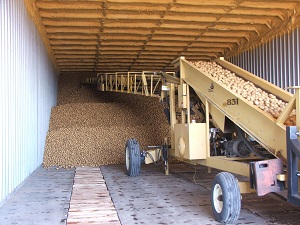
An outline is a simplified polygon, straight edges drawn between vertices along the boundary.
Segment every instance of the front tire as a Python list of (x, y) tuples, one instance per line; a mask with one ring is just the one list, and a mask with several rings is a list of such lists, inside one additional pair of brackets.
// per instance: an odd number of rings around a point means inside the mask
[(126, 174), (131, 177), (134, 177), (139, 176), (140, 172), (141, 164), (141, 160), (140, 147), (138, 141), (135, 139), (128, 139), (128, 140), (125, 147), (125, 158)]
[(222, 172), (217, 174), (212, 183), (211, 196), (212, 210), (216, 220), (222, 223), (226, 224), (230, 224), (235, 222), (238, 218), (240, 213), (241, 205), (241, 196), (239, 186), (237, 181), (235, 177), (231, 174), (227, 172)]

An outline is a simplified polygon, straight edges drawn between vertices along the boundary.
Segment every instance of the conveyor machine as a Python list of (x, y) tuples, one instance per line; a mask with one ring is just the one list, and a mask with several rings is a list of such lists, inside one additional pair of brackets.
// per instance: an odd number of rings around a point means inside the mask
[[(178, 84), (178, 103), (181, 110), (181, 121), (177, 123), (174, 112), (175, 108), (174, 98), (175, 84), (174, 79), (170, 78), (170, 99), (172, 146), (174, 150), (171, 154), (184, 161), (195, 164), (199, 164), (225, 171), (217, 175), (213, 181), (211, 198), (213, 213), (217, 220), (223, 223), (231, 223), (238, 219), (241, 202), (240, 193), (247, 193), (255, 190), (259, 196), (272, 192), (280, 192), (288, 185), (288, 200), (300, 206), (299, 191), (299, 174), (298, 165), (300, 154), (300, 146), (298, 141), (300, 120), (299, 102), (300, 100), (299, 87), (291, 87), (295, 89), (294, 95), (222, 59), (215, 60), (216, 64), (234, 73), (241, 79), (252, 82), (256, 87), (260, 87), (272, 97), (276, 97), (286, 103), (284, 108), (276, 118), (239, 94), (209, 74), (202, 71), (189, 61), (182, 57), (173, 62), (179, 78)], [(238, 157), (219, 156), (212, 151), (215, 134), (220, 130), (222, 134), (229, 133), (235, 133), (237, 137), (225, 143), (233, 155)], [(204, 105), (206, 120), (202, 123), (196, 123), (190, 119), (191, 108), (189, 99), (191, 91), (195, 92)], [(284, 123), (296, 108), (296, 126), (286, 126)], [(249, 182), (239, 182), (231, 173), (249, 177)], [(268, 157), (264, 152), (255, 147), (259, 146), (271, 153)]]
[[(272, 192), (278, 192), (288, 188), (288, 201), (300, 206), (299, 187), (299, 169), (300, 147), (299, 140), (300, 130), (300, 87), (290, 87), (296, 90), (294, 95), (222, 59), (215, 60), (216, 64), (236, 75), (240, 79), (244, 80), (261, 89), (269, 95), (271, 100), (276, 98), (281, 102), (285, 102), (284, 107), (281, 111), (272, 114), (238, 92), (207, 72), (200, 69), (194, 64), (181, 57), (173, 62), (175, 69), (175, 74), (161, 72), (154, 75), (162, 75), (162, 79), (158, 78), (159, 82), (163, 82), (162, 94), (161, 99), (166, 99), (169, 106), (169, 119), (171, 134), (171, 143), (168, 147), (167, 143), (161, 146), (152, 146), (149, 151), (141, 151), (137, 139), (128, 139), (125, 147), (126, 171), (129, 176), (139, 176), (141, 161), (156, 162), (160, 159), (164, 162), (165, 174), (169, 174), (168, 155), (174, 156), (179, 160), (195, 165), (203, 165), (225, 171), (217, 174), (212, 184), (211, 198), (213, 214), (218, 221), (226, 224), (235, 222), (239, 217), (241, 205), (241, 193), (257, 192), (259, 196)], [(196, 105), (192, 100), (195, 96), (200, 99), (199, 108), (203, 117), (200, 121), (195, 120), (190, 116)], [(129, 75), (125, 84), (128, 93), (136, 91), (129, 83), (136, 84), (136, 78), (130, 82)], [(107, 82), (111, 88), (115, 82), (110, 79), (101, 80), (102, 90), (107, 90)], [(286, 126), (286, 122), (294, 111), (294, 126)], [(146, 75), (142, 78), (143, 89), (147, 89)], [(236, 174), (249, 179), (238, 181)], [(142, 89), (142, 93), (150, 94)], [(150, 91), (151, 96), (155, 92)]]

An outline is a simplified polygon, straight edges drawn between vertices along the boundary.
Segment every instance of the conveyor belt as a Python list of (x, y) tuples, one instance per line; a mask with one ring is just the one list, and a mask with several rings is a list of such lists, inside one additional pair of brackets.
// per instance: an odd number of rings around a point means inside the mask
[(67, 222), (68, 225), (75, 224), (106, 224), (121, 225), (115, 208), (108, 191), (103, 177), (99, 168), (84, 167), (80, 168), (79, 166), (76, 170), (74, 181), (73, 190), (71, 198), (70, 205)]

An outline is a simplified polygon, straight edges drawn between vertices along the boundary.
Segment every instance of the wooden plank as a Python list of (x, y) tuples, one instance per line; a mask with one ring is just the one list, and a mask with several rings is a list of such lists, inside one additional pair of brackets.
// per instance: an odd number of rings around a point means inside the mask
[(119, 225), (120, 223), (117, 213), (106, 186), (105, 181), (101, 173), (99, 168), (85, 168), (76, 168), (76, 174), (75, 172), (74, 182), (67, 222), (68, 225), (75, 224), (109, 224), (107, 225), (114, 224)]
[(92, 20), (92, 22), (89, 18), (89, 20), (62, 20), (48, 19), (44, 19), (43, 22), (44, 25), (47, 26), (64, 27), (100, 27), (101, 24), (100, 24), (99, 20)]
[(100, 13), (96, 11), (74, 11), (70, 12), (70, 11), (65, 12), (61, 11), (40, 11), (39, 13), (42, 18), (72, 18), (79, 19), (77, 18), (88, 19), (101, 19), (103, 15)]
[(99, 28), (93, 28), (75, 27), (46, 27), (45, 29), (47, 33), (61, 33), (59, 34), (66, 33), (70, 33), (87, 34), (98, 34), (100, 33)]
[(77, 10), (82, 9), (90, 9), (88, 10), (95, 9), (102, 9), (102, 4), (98, 2), (90, 2), (87, 4), (86, 2), (72, 1), (68, 2), (58, 1), (52, 2), (40, 1), (40, 0), (36, 2), (36, 6), (40, 9), (46, 9), (50, 10), (57, 9), (63, 9), (68, 10), (73, 9)]

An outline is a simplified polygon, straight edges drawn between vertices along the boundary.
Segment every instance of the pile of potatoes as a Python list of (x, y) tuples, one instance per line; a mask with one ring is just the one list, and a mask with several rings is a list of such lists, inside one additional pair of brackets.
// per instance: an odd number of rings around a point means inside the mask
[[(221, 67), (221, 66), (214, 62), (197, 61), (192, 63), (197, 67), (204, 73), (209, 75), (213, 77), (241, 96), (246, 99), (254, 105), (258, 107), (262, 110), (268, 113), (277, 119), (287, 105), (288, 104), (280, 99), (278, 99), (275, 95), (268, 93), (260, 88), (255, 86), (252, 82), (244, 80), (244, 79), (235, 75), (235, 73)], [(290, 126), (295, 125), (296, 119), (296, 114), (295, 110), (293, 110), (284, 124)]]
[(81, 166), (98, 166), (111, 164), (124, 163), (125, 157), (124, 150), (126, 142), (129, 138), (136, 138), (140, 143), (141, 149), (145, 149), (150, 145), (159, 145), (163, 144), (165, 137), (170, 138), (168, 121), (163, 111), (163, 107), (158, 98), (130, 94), (110, 92), (101, 92), (92, 87), (80, 86), (80, 81), (86, 77), (82, 75), (61, 75), (59, 84), (58, 105), (52, 109), (49, 128), (46, 140), (43, 164), (44, 168), (53, 166), (67, 168)]

